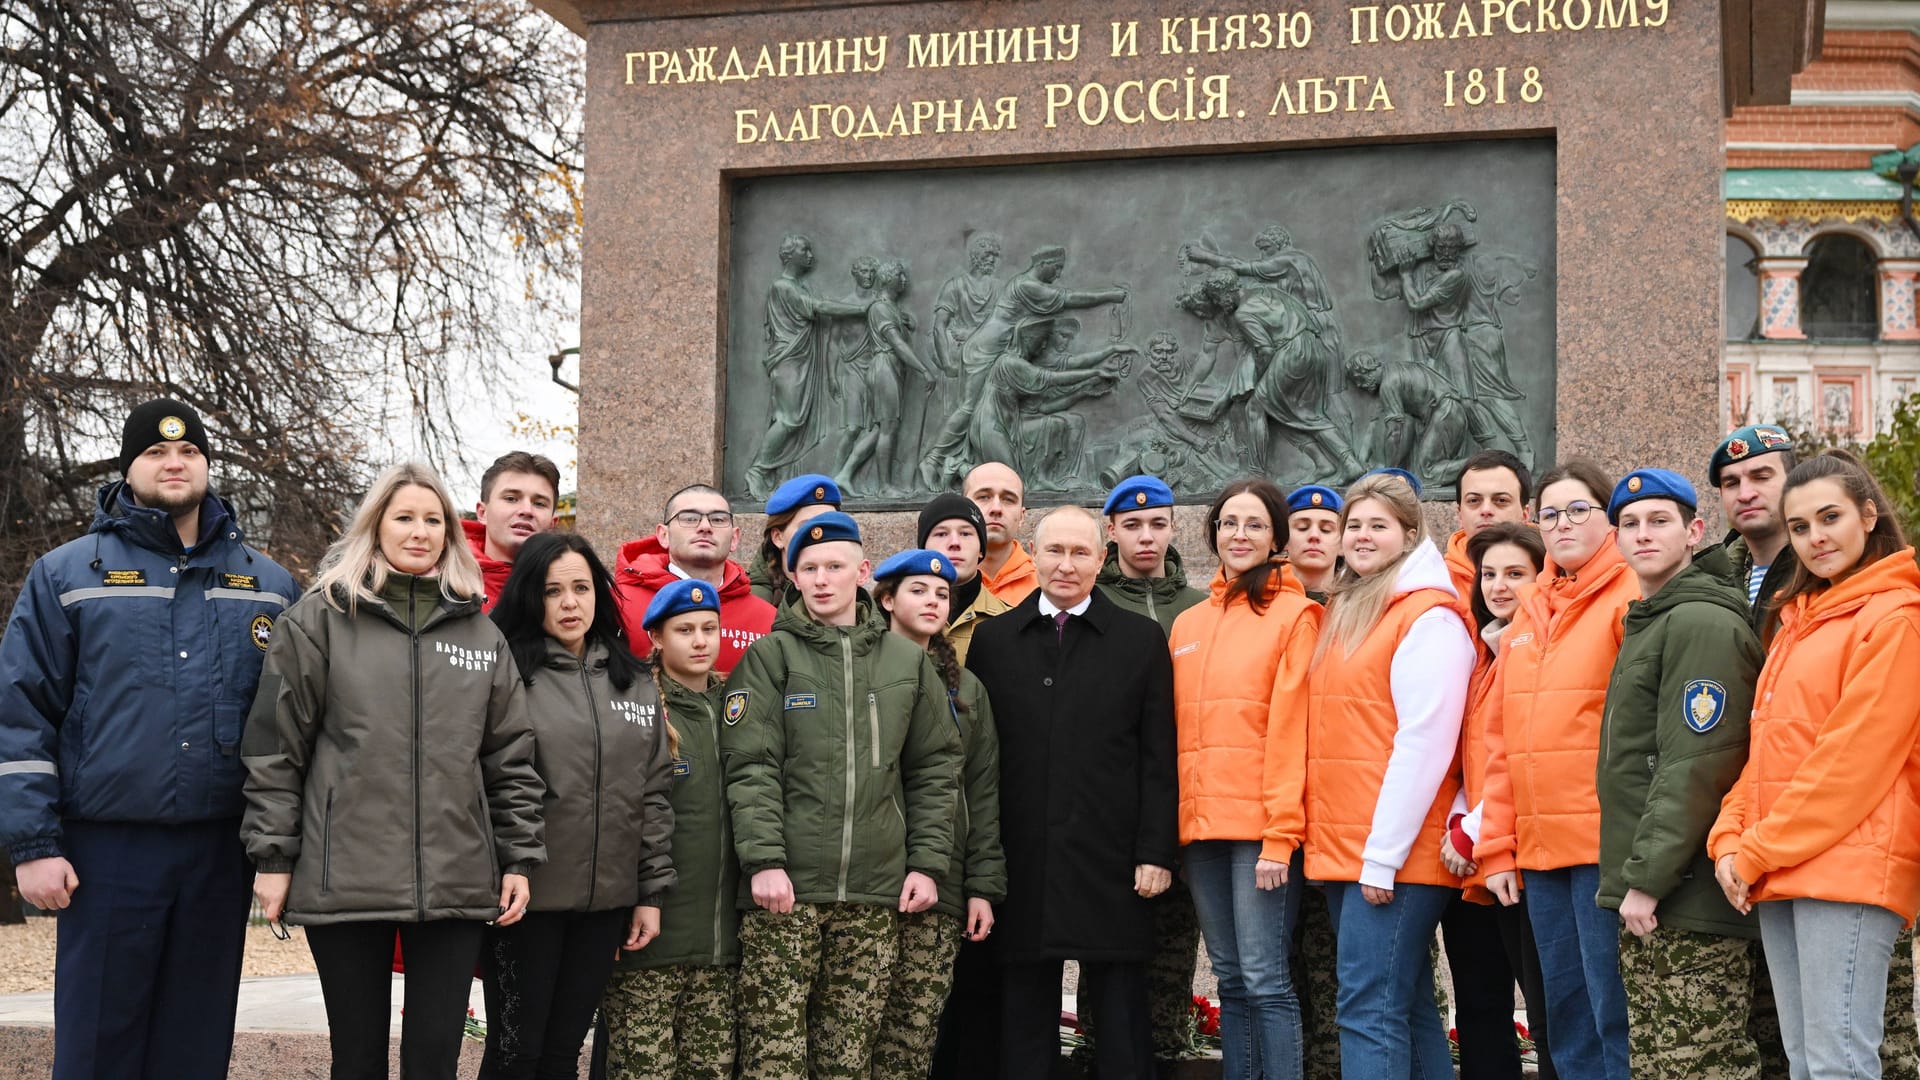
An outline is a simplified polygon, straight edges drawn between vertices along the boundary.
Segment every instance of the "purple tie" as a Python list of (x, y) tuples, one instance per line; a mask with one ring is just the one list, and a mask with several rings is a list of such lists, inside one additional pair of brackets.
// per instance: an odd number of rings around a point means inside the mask
[(1063, 610), (1057, 612), (1054, 618), (1056, 626), (1056, 643), (1063, 641), (1064, 628), (1071, 614), (1067, 611)]

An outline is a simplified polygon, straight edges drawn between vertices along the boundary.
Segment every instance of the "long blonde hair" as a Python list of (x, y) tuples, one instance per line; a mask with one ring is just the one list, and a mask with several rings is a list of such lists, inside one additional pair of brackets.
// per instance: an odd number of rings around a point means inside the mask
[(1345, 564), (1332, 587), (1322, 632), (1318, 638), (1313, 662), (1316, 666), (1334, 644), (1343, 645), (1343, 655), (1350, 656), (1378, 625), (1394, 594), (1401, 566), (1428, 534), (1418, 497), (1403, 478), (1390, 474), (1367, 474), (1348, 488), (1340, 521), (1343, 536), (1349, 519), (1363, 500), (1377, 501), (1411, 534), (1402, 553), (1393, 562), (1371, 575), (1360, 576)]
[(361, 600), (375, 600), (393, 569), (379, 547), (379, 526), (389, 506), (400, 490), (413, 485), (431, 491), (440, 503), (446, 526), (446, 539), (435, 570), (443, 597), (457, 602), (485, 594), (480, 568), (461, 532), (458, 513), (443, 482), (431, 467), (414, 461), (389, 467), (379, 475), (357, 508), (344, 534), (331, 545), (321, 562), (312, 588), (321, 591), (327, 604), (352, 615)]

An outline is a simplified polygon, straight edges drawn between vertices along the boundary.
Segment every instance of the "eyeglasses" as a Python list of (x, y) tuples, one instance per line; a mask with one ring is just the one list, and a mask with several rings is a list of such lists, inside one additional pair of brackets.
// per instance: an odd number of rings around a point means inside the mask
[(697, 528), (703, 520), (716, 529), (730, 528), (734, 522), (734, 515), (729, 511), (716, 511), (704, 513), (691, 510), (685, 510), (675, 514), (669, 519), (671, 523), (687, 528)]
[(1585, 500), (1576, 500), (1569, 503), (1564, 510), (1552, 507), (1544, 507), (1539, 510), (1537, 517), (1540, 528), (1544, 531), (1549, 531), (1556, 527), (1562, 517), (1573, 524), (1583, 524), (1597, 507)]
[(1252, 538), (1266, 536), (1272, 532), (1272, 524), (1259, 520), (1249, 520), (1244, 522), (1233, 518), (1215, 519), (1213, 523), (1219, 533), (1229, 535), (1238, 532)]
[(281, 920), (276, 919), (271, 921), (267, 924), (271, 932), (276, 939), (283, 941), (288, 941), (291, 937), (290, 933)]

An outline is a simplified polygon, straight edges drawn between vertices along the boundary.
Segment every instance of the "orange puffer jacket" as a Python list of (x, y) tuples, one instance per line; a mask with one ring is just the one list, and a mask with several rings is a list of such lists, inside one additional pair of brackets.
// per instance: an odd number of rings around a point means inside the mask
[(1478, 572), (1469, 554), (1467, 547), (1468, 533), (1463, 529), (1455, 531), (1449, 539), (1444, 555), (1448, 571), (1460, 599), (1470, 605), (1473, 587), (1478, 577)]
[(1796, 597), (1783, 613), (1756, 688), (1748, 764), (1726, 797), (1707, 844), (1715, 859), (1734, 853), (1736, 873), (1752, 884), (1751, 900), (1810, 898), (1879, 906), (1897, 913), (1911, 925), (1920, 903), (1920, 694), (1915, 694), (1915, 675), (1920, 672), (1920, 573), (1910, 548), (1871, 563), (1828, 589)]
[[(1337, 644), (1327, 648), (1311, 672), (1307, 731), (1306, 872), (1312, 880), (1355, 882), (1389, 888), (1398, 882), (1455, 887), (1461, 883), (1441, 862), (1439, 848), (1460, 782), (1457, 747), (1473, 664), (1470, 617), (1455, 594), (1439, 551), (1424, 541), (1399, 569), (1398, 590), (1378, 624), (1351, 653)], [(1443, 616), (1416, 630), (1415, 623), (1438, 608)]]
[(1487, 704), (1486, 742), (1488, 750), (1481, 837), (1474, 854), (1487, 875), (1518, 868), (1544, 870), (1596, 863), (1599, 849), (1599, 814), (1596, 774), (1605, 693), (1622, 637), (1626, 606), (1640, 595), (1638, 583), (1609, 532), (1601, 548), (1577, 575), (1546, 576), (1522, 589), (1521, 605), (1504, 637)]
[(1321, 620), (1322, 608), (1308, 599), (1293, 572), (1281, 563), (1279, 573), (1268, 576), (1265, 611), (1256, 613), (1243, 595), (1224, 601), (1228, 581), (1217, 571), (1207, 600), (1179, 614), (1170, 633), (1178, 744), (1179, 823), (1181, 844), (1202, 840), (1262, 840), (1261, 858), (1286, 863), (1303, 838), (1303, 794), (1306, 764), (1305, 704), (1308, 672)]

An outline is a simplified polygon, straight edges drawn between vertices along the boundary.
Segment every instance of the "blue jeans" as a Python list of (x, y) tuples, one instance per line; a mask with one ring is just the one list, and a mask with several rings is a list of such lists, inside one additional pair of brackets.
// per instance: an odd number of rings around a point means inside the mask
[(1302, 1075), (1301, 1013), (1289, 966), (1289, 950), (1303, 886), (1302, 858), (1297, 850), (1289, 869), (1287, 885), (1265, 892), (1255, 885), (1255, 869), (1262, 844), (1258, 841), (1196, 841), (1183, 849), (1187, 880), (1221, 998), (1222, 1077), (1228, 1080), (1296, 1080)]
[(1591, 864), (1545, 871), (1527, 870), (1521, 874), (1541, 967), (1554, 1065), (1562, 1080), (1631, 1080), (1625, 995), (1619, 971), (1618, 938), (1621, 924), (1617, 912), (1598, 907), (1599, 867)]
[(1790, 899), (1757, 903), (1763, 943), (1792, 1080), (1826, 1080), (1831, 1077), (1876, 1080), (1882, 1075), (1880, 1048), (1883, 1034), (1887, 976), (1894, 942), (1902, 927), (1902, 919), (1887, 909), (1868, 905), (1807, 899)]
[(1430, 956), (1439, 921), (1456, 889), (1406, 883), (1396, 885), (1391, 903), (1376, 906), (1365, 901), (1358, 882), (1328, 882), (1325, 892), (1337, 935), (1338, 1005), (1342, 1076), (1351, 1080), (1452, 1080), (1454, 1074), (1447, 1037), (1433, 999)]

